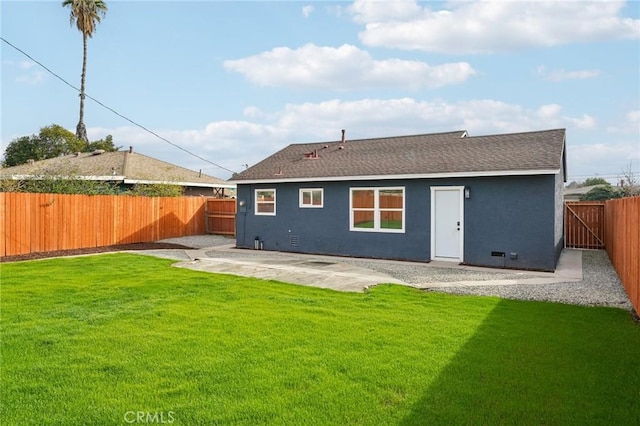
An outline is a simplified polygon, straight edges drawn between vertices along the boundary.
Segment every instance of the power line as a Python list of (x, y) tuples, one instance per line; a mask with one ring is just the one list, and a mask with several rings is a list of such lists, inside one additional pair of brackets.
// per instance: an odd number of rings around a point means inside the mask
[[(188, 154), (216, 167), (235, 174), (236, 172), (211, 161), (182, 147), (159, 135), (153, 131), (138, 123), (121, 114), (112, 108), (104, 104), (100, 101), (85, 93), (84, 96), (88, 98), (116, 115), (136, 126), (153, 135), (159, 139)], [(1, 40), (40, 66), (52, 75), (77, 92), (81, 93), (80, 89), (79, 89), (51, 70), (39, 61), (35, 59), (27, 53), (25, 52), (2, 37), (0, 37)]]

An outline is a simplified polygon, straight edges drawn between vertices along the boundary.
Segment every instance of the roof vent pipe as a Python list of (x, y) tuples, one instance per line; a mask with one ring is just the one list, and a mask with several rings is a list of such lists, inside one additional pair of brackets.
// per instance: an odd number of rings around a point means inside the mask
[(129, 153), (132, 153), (133, 152), (133, 148), (131, 145), (129, 148)]
[(346, 130), (344, 129), (342, 129), (342, 136), (341, 143), (344, 144), (345, 142), (345, 134)]

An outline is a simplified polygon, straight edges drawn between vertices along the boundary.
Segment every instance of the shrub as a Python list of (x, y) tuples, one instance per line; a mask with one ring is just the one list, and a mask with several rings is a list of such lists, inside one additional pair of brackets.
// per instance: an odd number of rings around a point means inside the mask
[(184, 188), (182, 186), (169, 184), (135, 184), (132, 189), (128, 191), (128, 194), (133, 195), (139, 196), (160, 197), (176, 197), (183, 196), (184, 192)]
[(611, 199), (620, 198), (623, 196), (622, 192), (615, 188), (610, 185), (605, 186), (600, 186), (592, 189), (586, 194), (581, 197), (579, 201), (602, 201)]

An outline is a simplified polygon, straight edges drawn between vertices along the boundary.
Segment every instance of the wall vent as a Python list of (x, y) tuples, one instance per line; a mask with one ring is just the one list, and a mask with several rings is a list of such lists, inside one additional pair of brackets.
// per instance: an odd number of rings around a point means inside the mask
[(291, 247), (299, 247), (299, 236), (295, 235), (291, 235), (293, 236), (290, 236), (290, 243)]

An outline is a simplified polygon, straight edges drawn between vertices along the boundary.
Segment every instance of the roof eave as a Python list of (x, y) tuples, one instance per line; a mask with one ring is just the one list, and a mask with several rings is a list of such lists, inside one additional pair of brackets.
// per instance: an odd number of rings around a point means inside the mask
[(482, 177), (511, 176), (553, 175), (560, 173), (560, 169), (535, 169), (533, 170), (480, 171), (466, 172), (454, 172), (436, 173), (414, 174), (380, 175), (346, 176), (306, 177), (299, 177), (268, 179), (252, 179), (228, 180), (238, 185), (245, 184), (277, 183), (300, 182), (339, 181), (356, 181), (379, 180), (398, 180), (459, 178)]
[(185, 182), (150, 180), (128, 179), (124, 176), (119, 175), (81, 176), (68, 176), (64, 175), (56, 176), (28, 175), (12, 175), (9, 177), (4, 177), (13, 180), (43, 180), (49, 178), (63, 180), (71, 180), (73, 179), (89, 181), (112, 181), (121, 182), (125, 184), (168, 184), (181, 186), (196, 187), (219, 188), (227, 188), (231, 189), (236, 188), (236, 184), (218, 183)]

